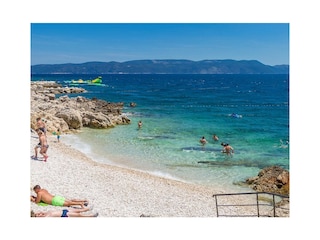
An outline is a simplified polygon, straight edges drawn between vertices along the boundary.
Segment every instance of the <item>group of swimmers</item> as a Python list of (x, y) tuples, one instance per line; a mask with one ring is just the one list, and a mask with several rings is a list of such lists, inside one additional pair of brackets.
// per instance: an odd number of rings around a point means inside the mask
[[(234, 152), (234, 150), (232, 146), (227, 143), (222, 142), (221, 145), (222, 147), (223, 145), (223, 148), (222, 153), (226, 153), (228, 155), (232, 155)], [(200, 139), (200, 143), (203, 145), (201, 146), (205, 146), (206, 143), (207, 145), (207, 141), (204, 136), (201, 138)], [(219, 137), (215, 134), (214, 133), (212, 137), (214, 141), (219, 141)]]
[[(232, 146), (231, 146), (227, 143), (222, 142), (221, 145), (222, 147), (223, 145), (223, 148), (222, 153), (226, 153), (228, 155), (232, 155), (234, 152), (234, 150)], [(208, 143), (208, 142), (204, 136), (201, 138), (200, 139), (200, 143), (203, 145), (201, 146), (206, 146), (204, 145)], [(215, 142), (219, 141), (219, 137), (215, 134), (213, 134), (212, 138)], [(141, 119), (138, 123), (138, 128), (139, 130), (142, 126), (142, 123)]]

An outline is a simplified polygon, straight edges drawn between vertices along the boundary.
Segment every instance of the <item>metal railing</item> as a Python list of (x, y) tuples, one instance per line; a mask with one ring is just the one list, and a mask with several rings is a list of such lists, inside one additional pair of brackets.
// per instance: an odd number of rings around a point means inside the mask
[[(266, 192), (246, 192), (244, 193), (215, 194), (212, 196), (215, 198), (216, 210), (217, 217), (223, 216), (226, 217), (289, 217), (289, 196)], [(219, 204), (218, 197), (220, 201), (223, 200), (223, 204)]]

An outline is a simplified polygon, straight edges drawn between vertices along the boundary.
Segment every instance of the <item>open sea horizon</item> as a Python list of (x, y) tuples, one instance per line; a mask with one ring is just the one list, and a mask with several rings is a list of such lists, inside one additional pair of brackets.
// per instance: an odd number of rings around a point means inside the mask
[[(99, 86), (91, 85), (78, 85), (88, 91), (80, 94), (70, 94), (69, 98), (80, 95), (89, 98), (97, 98), (112, 102), (124, 102), (123, 112), (132, 120), (130, 125), (119, 125), (114, 128), (104, 129), (95, 129), (83, 128), (80, 133), (60, 136), (62, 141), (83, 152), (94, 160), (103, 163), (115, 165), (147, 172), (159, 176), (207, 186), (217, 186), (234, 190), (244, 188), (237, 183), (243, 182), (250, 177), (256, 176), (262, 168), (274, 165), (289, 169), (289, 75), (284, 74), (234, 75), (217, 74), (213, 75), (197, 74), (193, 75), (185, 74), (112, 74), (102, 75), (103, 85)], [(44, 74), (31, 76), (31, 81), (54, 81), (68, 87), (71, 80), (86, 79), (93, 79), (99, 75)], [(234, 149), (235, 153), (231, 157), (221, 152), (222, 148), (221, 142), (230, 144)], [(200, 145), (199, 139), (203, 136), (209, 141), (205, 146)], [(213, 133), (219, 137), (219, 142), (212, 139)], [(142, 129), (137, 127), (140, 120), (143, 124)], [(131, 102), (135, 103), (136, 107), (130, 107)]]

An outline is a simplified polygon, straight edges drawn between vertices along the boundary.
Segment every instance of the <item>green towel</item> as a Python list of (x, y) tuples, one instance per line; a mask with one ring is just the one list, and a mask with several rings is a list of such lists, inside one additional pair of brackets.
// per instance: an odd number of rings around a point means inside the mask
[(38, 204), (37, 202), (37, 205), (42, 206), (47, 206), (48, 204), (43, 202), (39, 202)]

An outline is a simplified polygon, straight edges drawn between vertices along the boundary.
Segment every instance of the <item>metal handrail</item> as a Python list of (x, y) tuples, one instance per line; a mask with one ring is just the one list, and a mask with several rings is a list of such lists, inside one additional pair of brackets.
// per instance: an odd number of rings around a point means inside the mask
[[(276, 208), (281, 208), (280, 206), (278, 207), (276, 205), (275, 196), (279, 197), (283, 200), (284, 199), (288, 199), (289, 201), (289, 196), (287, 195), (283, 195), (275, 193), (265, 192), (245, 192), (243, 193), (232, 193), (218, 194), (214, 194), (213, 197), (215, 198), (216, 210), (217, 217), (222, 216), (230, 217), (230, 216), (234, 217), (255, 216), (261, 217), (259, 216), (266, 216), (270, 217), (270, 215), (262, 215), (260, 212), (260, 206), (272, 206), (273, 213), (273, 217), (276, 217)], [(227, 196), (237, 196), (239, 195), (256, 195), (256, 203), (254, 204), (250, 203), (242, 204), (218, 204), (218, 197)], [(257, 214), (255, 215), (250, 215), (244, 214), (238, 215), (240, 214), (234, 215), (225, 215), (219, 214), (219, 207), (244, 207), (244, 206), (248, 207), (249, 206), (256, 207)], [(263, 195), (261, 194), (271, 195), (272, 197), (272, 205), (265, 203), (260, 203), (259, 200), (259, 195)], [(288, 210), (290, 209), (285, 209)]]

